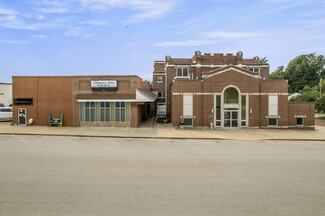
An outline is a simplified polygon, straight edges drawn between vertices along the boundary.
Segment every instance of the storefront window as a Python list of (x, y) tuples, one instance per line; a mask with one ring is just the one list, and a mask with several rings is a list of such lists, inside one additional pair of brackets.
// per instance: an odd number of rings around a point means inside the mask
[(80, 103), (80, 121), (83, 122), (130, 122), (131, 120), (131, 103), (125, 102), (84, 102)]
[(110, 122), (110, 102), (101, 102), (100, 105), (100, 121), (103, 122)]
[(227, 89), (226, 90), (224, 93), (224, 103), (227, 104), (238, 104), (238, 92), (235, 88), (231, 87)]
[(126, 117), (125, 114), (125, 102), (116, 102), (115, 111), (115, 121), (118, 122), (125, 122)]
[(87, 122), (91, 122), (95, 121), (95, 102), (86, 102), (85, 105), (85, 121)]

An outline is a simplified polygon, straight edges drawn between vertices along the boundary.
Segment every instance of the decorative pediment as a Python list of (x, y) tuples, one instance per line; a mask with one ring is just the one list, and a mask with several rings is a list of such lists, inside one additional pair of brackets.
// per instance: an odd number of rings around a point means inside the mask
[(205, 73), (203, 76), (204, 79), (210, 78), (210, 77), (218, 75), (229, 71), (233, 71), (249, 76), (254, 78), (259, 79), (261, 78), (259, 74), (251, 72), (251, 71), (238, 67), (237, 67), (233, 65), (231, 65), (221, 68), (215, 69)]

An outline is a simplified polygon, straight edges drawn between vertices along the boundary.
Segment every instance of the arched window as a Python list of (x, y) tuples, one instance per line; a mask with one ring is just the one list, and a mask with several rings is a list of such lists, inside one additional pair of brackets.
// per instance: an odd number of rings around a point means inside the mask
[(239, 99), (238, 94), (239, 96), (237, 89), (233, 87), (229, 87), (229, 89), (228, 87), (224, 93), (224, 104), (238, 104), (238, 97)]

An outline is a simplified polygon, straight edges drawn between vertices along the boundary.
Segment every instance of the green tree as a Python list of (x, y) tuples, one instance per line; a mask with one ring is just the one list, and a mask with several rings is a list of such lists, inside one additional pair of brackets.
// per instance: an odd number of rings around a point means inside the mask
[(284, 70), (284, 66), (279, 66), (275, 71), (270, 74), (270, 79), (284, 79), (284, 75), (285, 71)]
[(315, 108), (316, 108), (318, 112), (325, 112), (325, 95), (322, 96), (322, 97), (316, 100), (315, 104)]
[(145, 83), (151, 88), (152, 88), (152, 82), (148, 80), (144, 80)]
[(319, 88), (317, 85), (313, 87), (307, 86), (306, 86), (301, 90), (299, 91), (300, 95), (291, 99), (290, 98), (290, 102), (315, 102), (319, 97)]
[(316, 56), (314, 52), (311, 54), (298, 56), (291, 61), (289, 63), (284, 73), (284, 79), (288, 79), (289, 87), (289, 92), (297, 92), (303, 89), (306, 85), (311, 86), (315, 86), (319, 82), (320, 78), (325, 76), (325, 59), (323, 55)]
[(260, 64), (264, 64), (268, 63), (268, 59), (265, 58), (267, 57), (262, 57), (264, 58), (260, 58), (259, 62)]

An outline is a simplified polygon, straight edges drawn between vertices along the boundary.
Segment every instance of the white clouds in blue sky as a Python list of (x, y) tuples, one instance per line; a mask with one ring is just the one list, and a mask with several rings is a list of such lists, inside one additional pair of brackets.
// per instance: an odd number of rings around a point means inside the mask
[(244, 57), (263, 56), (268, 58), (273, 71), (278, 65), (285, 65), (297, 55), (313, 52), (324, 55), (325, 49), (325, 0), (254, 0), (250, 1), (234, 0), (204, 0), (200, 1), (186, 0), (54, 0), (0, 0), (0, 82), (11, 82), (11, 75), (66, 75), (89, 74), (136, 74), (147, 79), (151, 77), (153, 60), (163, 60), (165, 55), (170, 55), (174, 57), (191, 57), (196, 49), (205, 52), (231, 52), (235, 53), (240, 50), (244, 52)]

